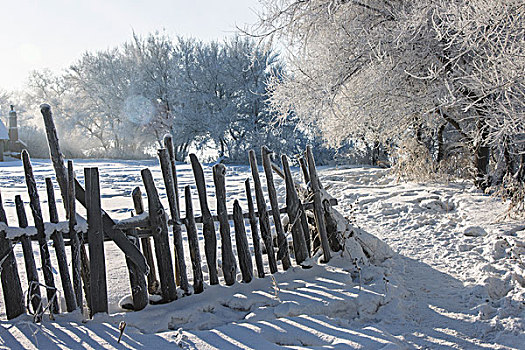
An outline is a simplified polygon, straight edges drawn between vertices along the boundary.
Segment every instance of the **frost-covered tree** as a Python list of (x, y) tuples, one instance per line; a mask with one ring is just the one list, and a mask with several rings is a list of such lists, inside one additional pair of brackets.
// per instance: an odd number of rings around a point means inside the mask
[(271, 86), (272, 107), (284, 115), (293, 109), (304, 123), (318, 125), (328, 141), (335, 144), (348, 139), (361, 140), (370, 144), (400, 145), (403, 140), (413, 138), (421, 145), (435, 148), (435, 160), (440, 162), (455, 141), (462, 145), (463, 152), (472, 158), (477, 182), (482, 188), (488, 184), (490, 150), (502, 149), (514, 159), (523, 151), (523, 142), (511, 149), (503, 145), (516, 145), (516, 141), (523, 139), (524, 44), (523, 31), (523, 6), (520, 1), (508, 0), (439, 1), (433, 0), (414, 1), (350, 0), (286, 0), (282, 1), (262, 1), (266, 8), (256, 35), (281, 41), (281, 45), (287, 49), (289, 68), (286, 78), (277, 80)]

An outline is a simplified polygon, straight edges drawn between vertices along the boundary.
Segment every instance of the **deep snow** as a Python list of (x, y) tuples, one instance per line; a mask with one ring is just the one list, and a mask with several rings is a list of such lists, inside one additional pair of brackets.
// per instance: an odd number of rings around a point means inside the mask
[[(343, 253), (335, 253), (329, 264), (320, 264), (313, 258), (308, 269), (295, 267), (290, 271), (255, 280), (249, 284), (236, 283), (233, 287), (207, 285), (204, 293), (183, 298), (166, 305), (150, 305), (141, 312), (124, 312), (119, 306), (119, 300), (129, 294), (128, 276), (122, 253), (111, 242), (106, 245), (110, 315), (97, 315), (94, 320), (87, 320), (79, 313), (58, 315), (53, 322), (46, 316), (41, 324), (33, 324), (29, 315), (0, 323), (0, 346), (7, 348), (148, 348), (178, 345), (183, 348), (247, 348), (260, 349), (283, 348), (353, 348), (376, 349), (412, 348), (521, 348), (524, 342), (525, 292), (525, 224), (501, 218), (507, 206), (497, 199), (481, 194), (467, 182), (419, 184), (398, 182), (383, 169), (354, 167), (340, 169), (328, 168), (320, 170), (321, 180), (329, 192), (339, 200), (338, 210), (349, 218), (354, 234), (362, 231), (360, 243), (376, 254), (370, 258), (354, 259), (360, 255), (355, 236), (348, 239)], [(151, 168), (160, 193), (164, 192), (157, 161), (78, 161), (74, 163), (82, 183), (82, 167), (99, 166), (101, 177), (102, 207), (117, 219), (129, 218), (132, 205), (130, 193), (140, 181), (140, 170), (146, 166)], [(14, 161), (1, 164), (0, 187), (11, 226), (16, 226), (13, 195), (20, 194), (28, 202), (21, 162)], [(250, 175), (248, 166), (228, 167), (227, 187), (229, 211), (235, 198), (245, 207), (243, 180)], [(53, 174), (49, 160), (33, 160), (34, 171), (40, 187), (41, 201), (45, 203), (44, 178)], [(190, 165), (177, 167), (180, 185), (194, 184)], [(204, 166), (212, 212), (215, 205), (210, 168)], [(21, 249), (15, 248), (20, 274), (24, 277)], [(121, 344), (117, 343), (120, 321), (127, 324)], [(5, 311), (0, 297), (1, 318), (5, 321)], [(191, 265), (188, 260), (188, 275), (191, 281)], [(200, 208), (194, 192), (195, 209)], [(285, 190), (279, 182), (277, 192)], [(378, 236), (385, 244), (365, 232)], [(34, 256), (39, 261), (37, 245)]]

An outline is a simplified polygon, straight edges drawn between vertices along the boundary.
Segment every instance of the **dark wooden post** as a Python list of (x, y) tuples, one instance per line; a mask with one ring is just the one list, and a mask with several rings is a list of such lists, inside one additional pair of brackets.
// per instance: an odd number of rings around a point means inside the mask
[(331, 257), (330, 248), (327, 235), (326, 226), (324, 218), (324, 212), (321, 197), (319, 182), (312, 151), (310, 146), (308, 146), (306, 151), (307, 155), (307, 160), (309, 172), (310, 180), (310, 185), (312, 189), (313, 193), (314, 209), (314, 213), (316, 225), (320, 236), (323, 253), (324, 262), (328, 262)]
[(235, 283), (236, 271), (236, 265), (235, 258), (233, 254), (227, 210), (226, 205), (226, 196), (225, 179), (226, 169), (223, 164), (216, 164), (213, 168), (213, 175), (216, 193), (217, 207), (217, 213), (220, 225), (222, 262), (222, 268), (226, 285), (232, 285)]
[(277, 235), (278, 245), (277, 259), (282, 261), (283, 269), (287, 270), (291, 265), (289, 254), (288, 243), (286, 236), (285, 237), (280, 216), (279, 207), (273, 177), (273, 175), (270, 157), (270, 150), (264, 146), (261, 149), (263, 167), (265, 172), (267, 184), (267, 188), (271, 206), (273, 219)]
[(173, 185), (175, 192), (175, 197), (177, 205), (177, 208), (179, 208), (179, 215), (180, 213), (180, 206), (179, 197), (178, 182), (176, 168), (176, 162), (173, 143), (172, 136), (171, 134), (166, 134), (163, 140), (164, 146), (167, 150), (168, 151), (170, 167), (171, 167), (173, 176)]
[(51, 159), (55, 170), (57, 181), (61, 190), (61, 194), (66, 211), (67, 209), (68, 202), (67, 197), (67, 174), (65, 169), (63, 156), (60, 150), (58, 137), (52, 116), (51, 107), (47, 104), (43, 104), (39, 107), (41, 108), (41, 113), (43, 117), (46, 131)]
[(265, 202), (259, 175), (256, 157), (254, 150), (249, 150), (249, 159), (251, 167), (252, 175), (254, 182), (255, 192), (259, 218), (259, 222), (261, 233), (268, 257), (269, 266), (272, 274), (277, 272), (277, 265), (270, 228), (269, 219), (266, 204)]
[[(39, 279), (36, 265), (32, 247), (31, 240), (27, 235), (23, 235), (19, 237), (22, 245), (26, 274), (29, 288), (28, 289), (28, 294), (27, 298), (31, 303), (36, 321), (41, 321), (40, 314), (42, 311), (40, 287)], [(28, 226), (27, 216), (25, 210), (23, 202), (20, 195), (15, 195), (15, 203), (18, 221), (20, 228), (27, 228)]]
[(300, 265), (305, 260), (309, 257), (309, 254), (305, 237), (301, 223), (301, 216), (305, 214), (297, 194), (286, 155), (282, 155), (282, 162), (285, 176), (286, 192), (286, 199), (287, 211), (292, 232), (294, 252), (295, 252), (296, 263)]
[(175, 272), (178, 277), (179, 275), (180, 285), (184, 291), (186, 295), (189, 293), (189, 288), (185, 261), (181, 228), (180, 211), (178, 204), (177, 194), (175, 190), (174, 179), (168, 153), (166, 149), (159, 149), (158, 154), (169, 204), (171, 217), (172, 217), (175, 254)]
[(76, 299), (76, 303), (82, 311), (83, 307), (82, 285), (81, 274), (81, 250), (79, 237), (75, 227), (77, 223), (76, 218), (75, 180), (75, 175), (72, 161), (68, 161), (68, 173), (67, 196), (68, 203), (66, 206), (68, 215), (69, 234), (71, 245), (72, 275), (73, 283)]
[(302, 171), (303, 177), (306, 185), (308, 185), (310, 181), (310, 178), (308, 173), (308, 169), (305, 158), (301, 156), (300, 158), (299, 156), (299, 161), (300, 167)]
[(185, 187), (185, 193), (186, 215), (186, 229), (187, 233), (191, 259), (192, 263), (193, 277), (193, 281), (194, 293), (198, 294), (203, 291), (203, 275), (201, 265), (201, 261), (198, 240), (198, 238), (195, 220), (193, 212), (193, 207), (191, 195), (190, 187), (189, 185)]
[[(133, 310), (138, 311), (143, 309), (147, 306), (149, 301), (148, 297), (146, 279), (144, 275), (133, 261), (126, 256), (126, 263), (128, 267), (128, 271), (129, 275), (131, 290), (133, 305)], [(138, 247), (139, 245), (139, 240), (136, 234), (136, 230), (134, 229), (127, 230), (128, 235), (127, 236), (130, 241)]]
[(30, 205), (37, 233), (37, 238), (39, 243), (42, 267), (46, 287), (48, 302), (50, 305), (50, 312), (54, 313), (58, 313), (58, 305), (56, 295), (56, 290), (52, 271), (52, 267), (50, 257), (45, 231), (44, 223), (36, 184), (33, 174), (31, 163), (27, 151), (23, 149), (22, 154), (22, 158), (24, 167), (26, 183), (30, 200)]
[(244, 220), (242, 210), (238, 201), (239, 200), (234, 200), (233, 214), (237, 252), (240, 267), (242, 275), (243, 282), (248, 283), (253, 279), (253, 266), (249, 249), (248, 242), (244, 225)]
[(100, 196), (99, 175), (98, 168), (85, 168), (84, 172), (86, 192), (86, 204), (88, 224), (88, 236), (89, 250), (90, 272), (91, 304), (91, 308), (90, 312), (91, 316), (100, 312), (108, 313), (107, 288), (104, 246), (104, 235), (102, 221)]
[(149, 169), (143, 169), (141, 173), (148, 199), (148, 210), (154, 242), (161, 286), (161, 294), (164, 302), (169, 302), (177, 299), (176, 286), (174, 277), (174, 273), (169, 244), (167, 220), (165, 211), (160, 201), (157, 190), (154, 183), (152, 175)]
[[(13, 246), (11, 240), (6, 238), (6, 232), (0, 229), (0, 271), (2, 288), (7, 319), (9, 320), (17, 317), (25, 312), (23, 292), (20, 280), (18, 273), (18, 269), (13, 250)], [(0, 192), (0, 222), (7, 225), (7, 218), (3, 206), (2, 198)]]
[[(55, 230), (51, 235), (54, 245), (61, 278), (62, 286), (66, 303), (66, 308), (68, 312), (74, 311), (77, 307), (74, 292), (69, 273), (67, 258), (65, 250), (65, 245), (62, 232)], [(58, 223), (59, 219), (55, 200), (53, 184), (51, 178), (45, 178), (48, 201), (48, 205), (50, 220), (51, 223)]]
[[(150, 294), (158, 294), (158, 288), (160, 285), (156, 277), (156, 270), (153, 256), (153, 252), (151, 244), (150, 237), (142, 237), (141, 240), (142, 251), (143, 251), (145, 258), (149, 267), (149, 273), (147, 277), (148, 286), (148, 290)], [(142, 199), (142, 195), (141, 191), (139, 187), (135, 187), (132, 193), (132, 197), (134, 205), (135, 212), (138, 216), (144, 212), (144, 207)]]
[(256, 218), (254, 210), (254, 206), (252, 197), (251, 192), (250, 183), (249, 179), (245, 179), (245, 186), (248, 205), (248, 209), (249, 219), (252, 237), (255, 258), (258, 275), (259, 278), (265, 278), (264, 266), (262, 256), (259, 234), (258, 231)]
[(203, 232), (205, 243), (205, 252), (209, 273), (210, 285), (214, 285), (219, 283), (216, 259), (217, 253), (217, 241), (214, 222), (208, 205), (205, 180), (202, 167), (195, 154), (190, 154), (190, 158), (198, 193), (203, 226)]

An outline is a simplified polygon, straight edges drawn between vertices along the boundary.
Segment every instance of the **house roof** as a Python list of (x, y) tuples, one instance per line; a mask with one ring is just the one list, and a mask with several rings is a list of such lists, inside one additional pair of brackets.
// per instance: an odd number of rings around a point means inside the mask
[(9, 139), (9, 135), (8, 130), (2, 121), (0, 119), (0, 140), (7, 140)]

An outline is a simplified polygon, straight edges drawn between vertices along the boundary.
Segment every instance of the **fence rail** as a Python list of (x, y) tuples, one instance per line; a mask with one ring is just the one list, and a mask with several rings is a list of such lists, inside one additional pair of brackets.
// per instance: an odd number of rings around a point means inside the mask
[[(204, 291), (203, 261), (208, 265), (209, 285), (219, 284), (217, 261), (217, 235), (215, 222), (219, 223), (223, 284), (235, 285), (239, 266), (243, 283), (249, 283), (254, 277), (253, 257), (258, 278), (263, 278), (268, 271), (272, 274), (280, 269), (287, 270), (293, 263), (300, 265), (317, 251), (321, 251), (325, 262), (330, 259), (330, 244), (337, 232), (324, 222), (332, 220), (330, 208), (338, 202), (321, 195), (321, 188), (310, 147), (306, 151), (306, 160), (301, 158), (300, 163), (306, 186), (295, 183), (286, 156), (282, 156), (283, 170), (271, 162), (269, 149), (262, 147), (261, 152), (271, 209), (267, 208), (254, 150), (249, 152), (257, 211), (255, 211), (250, 180), (246, 179), (245, 184), (248, 212), (243, 212), (236, 199), (230, 214), (226, 206), (225, 165), (217, 164), (213, 168), (217, 214), (211, 215), (202, 166), (195, 155), (189, 155), (199, 198), (201, 216), (194, 216), (190, 187), (184, 187), (185, 217), (181, 218), (179, 191), (171, 137), (164, 138), (164, 147), (158, 153), (169, 206), (166, 210), (161, 203), (156, 185), (149, 169), (143, 169), (141, 173), (148, 204), (146, 211), (142, 202), (142, 194), (139, 186), (133, 191), (132, 198), (136, 217), (116, 222), (100, 206), (99, 168), (84, 168), (85, 188), (75, 179), (72, 161), (68, 161), (67, 168), (61, 155), (50, 107), (45, 104), (41, 107), (45, 122), (51, 156), (67, 215), (67, 221), (59, 222), (56, 206), (52, 179), (46, 178), (50, 223), (43, 223), (39, 198), (29, 156), (26, 151), (22, 152), (25, 175), (35, 227), (28, 227), (23, 203), (18, 195), (16, 199), (19, 229), (8, 226), (0, 195), (0, 252), (1, 278), (7, 318), (12, 319), (26, 312), (33, 314), (36, 321), (40, 321), (44, 312), (58, 313), (57, 292), (53, 278), (48, 241), (49, 235), (54, 244), (67, 312), (86, 306), (91, 316), (99, 312), (108, 312), (104, 241), (113, 240), (126, 256), (132, 299), (131, 309), (142, 310), (148, 303), (148, 294), (159, 294), (161, 304), (177, 299), (177, 285), (187, 295)], [(25, 302), (13, 250), (15, 242), (21, 242), (28, 283), (28, 298)], [(273, 177), (274, 172), (284, 179), (286, 187), (285, 207), (279, 208)], [(31, 241), (38, 240), (45, 285), (39, 282)], [(193, 279), (193, 289), (189, 286), (183, 241), (183, 225), (187, 236)], [(305, 188), (312, 202), (301, 203), (297, 188)], [(282, 213), (289, 216), (287, 231), (291, 231), (291, 242), (287, 239), (281, 218)], [(204, 237), (204, 256), (200, 253), (197, 224), (202, 224), (201, 233)], [(77, 202), (87, 209), (87, 218), (80, 217), (74, 210)], [(246, 219), (250, 228), (253, 252), (249, 249)], [(71, 251), (71, 276), (68, 265), (66, 247)], [(42, 303), (41, 286), (45, 289), (48, 303)], [(273, 240), (270, 216), (273, 221), (277, 244)], [(173, 252), (170, 247), (169, 226), (173, 234)], [(267, 258), (268, 266), (263, 263), (263, 251)], [(236, 252), (233, 251), (232, 238), (236, 244)], [(307, 216), (306, 211), (312, 211), (313, 215)]]

